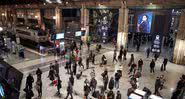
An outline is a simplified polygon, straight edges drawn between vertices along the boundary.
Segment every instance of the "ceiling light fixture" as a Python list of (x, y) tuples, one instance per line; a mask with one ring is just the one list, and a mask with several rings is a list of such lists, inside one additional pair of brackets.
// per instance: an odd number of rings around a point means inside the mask
[(57, 0), (58, 3), (62, 3), (62, 1), (61, 0)]
[(49, 0), (46, 0), (46, 2), (51, 3), (53, 3)]

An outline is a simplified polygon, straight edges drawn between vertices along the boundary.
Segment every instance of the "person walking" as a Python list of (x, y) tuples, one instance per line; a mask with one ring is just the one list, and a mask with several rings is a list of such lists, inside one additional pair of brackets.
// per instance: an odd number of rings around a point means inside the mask
[(143, 60), (141, 58), (138, 62), (138, 71), (141, 72), (142, 70), (143, 64)]
[(84, 95), (85, 99), (90, 99), (88, 97), (91, 90), (88, 82), (86, 82), (87, 78), (84, 82)]
[(148, 58), (149, 58), (150, 52), (150, 48), (148, 47), (146, 51), (147, 57)]
[(89, 69), (89, 64), (90, 58), (88, 56), (86, 59), (86, 68)]
[(153, 72), (154, 74), (155, 62), (153, 58), (150, 64), (150, 73), (152, 73)]
[(80, 44), (80, 50), (81, 50), (83, 45), (83, 41), (81, 39)]
[(32, 89), (32, 84), (34, 81), (34, 79), (32, 75), (30, 73), (27, 77), (26, 82), (26, 89), (25, 87), (26, 91), (28, 89)]
[(77, 64), (78, 63), (74, 62), (73, 67), (73, 74), (76, 75), (77, 69)]
[(53, 68), (50, 68), (49, 74), (48, 77), (51, 81), (51, 84), (55, 78), (55, 72)]
[(121, 94), (119, 90), (117, 92), (116, 99), (121, 99)]
[(89, 41), (87, 42), (88, 52), (90, 49), (90, 42)]
[(121, 47), (120, 50), (118, 58), (119, 61), (123, 60), (122, 59), (123, 51), (123, 47)]
[(61, 83), (63, 82), (61, 81), (59, 76), (58, 74), (57, 81), (57, 94), (60, 95), (60, 90), (62, 87)]
[(55, 61), (54, 69), (57, 76), (58, 74), (59, 76), (59, 65), (58, 61)]
[(113, 91), (111, 90), (110, 90), (107, 95), (107, 99), (114, 99), (115, 96)]
[(42, 78), (41, 75), (42, 77), (42, 72), (39, 67), (36, 72), (37, 78), (37, 80)]
[(124, 60), (128, 59), (126, 57), (127, 53), (127, 49), (126, 48), (123, 50)]
[(90, 74), (92, 80), (93, 77), (94, 79), (96, 75), (95, 74), (95, 70), (93, 69)]
[(131, 56), (128, 66), (131, 66), (134, 61), (134, 54), (131, 54)]
[(163, 63), (163, 67), (162, 71), (166, 71), (166, 66), (168, 62), (168, 59), (166, 58), (164, 58)]
[(42, 80), (39, 78), (38, 77), (36, 84), (36, 89), (38, 93), (38, 97), (42, 97)]
[(74, 85), (74, 78), (72, 73), (69, 79), (69, 80), (73, 87)]
[(116, 50), (114, 50), (113, 59), (113, 64), (115, 60), (117, 62), (116, 56), (117, 58), (117, 54)]
[(100, 68), (102, 65), (106, 65), (107, 61), (106, 57), (104, 56), (106, 55), (103, 55), (101, 60), (102, 62), (100, 64)]
[(119, 81), (121, 77), (121, 74), (117, 72), (115, 74), (115, 88), (118, 89), (119, 87)]
[(109, 88), (111, 91), (114, 87), (114, 78), (112, 76), (109, 82)]
[(94, 93), (96, 89), (97, 84), (97, 80), (94, 78), (92, 78), (90, 82), (90, 85), (92, 93)]
[(128, 74), (132, 73), (133, 71), (133, 76), (135, 74), (137, 66), (135, 63), (132, 63), (130, 67), (129, 73)]
[(70, 81), (68, 82), (67, 91), (67, 95), (65, 99), (68, 99), (69, 95), (71, 96), (71, 99), (73, 99), (73, 94), (72, 96), (73, 92), (73, 87)]
[(82, 62), (82, 57), (79, 57), (78, 65), (81, 67), (83, 67), (84, 70), (84, 66)]
[(92, 64), (95, 65), (95, 54), (93, 54), (92, 57)]
[(104, 91), (107, 90), (107, 87), (109, 79), (107, 74), (103, 76), (103, 81), (104, 87)]
[(154, 94), (158, 95), (159, 94), (160, 84), (161, 86), (160, 78), (158, 76), (155, 82), (155, 89)]
[(155, 62), (156, 60), (157, 62), (157, 60), (159, 56), (160, 55), (156, 52), (154, 55)]

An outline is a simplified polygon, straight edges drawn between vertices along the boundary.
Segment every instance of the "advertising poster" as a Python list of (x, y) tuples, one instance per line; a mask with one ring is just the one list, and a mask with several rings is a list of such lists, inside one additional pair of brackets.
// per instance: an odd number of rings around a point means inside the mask
[(137, 31), (136, 29), (137, 32), (146, 33), (150, 33), (151, 29), (152, 21), (152, 14), (153, 16), (152, 12), (144, 12), (146, 13), (142, 13), (138, 15), (137, 24)]
[(162, 35), (158, 34), (154, 34), (153, 36), (152, 45), (152, 52), (157, 53), (155, 52), (160, 53), (161, 52), (161, 48), (162, 40)]

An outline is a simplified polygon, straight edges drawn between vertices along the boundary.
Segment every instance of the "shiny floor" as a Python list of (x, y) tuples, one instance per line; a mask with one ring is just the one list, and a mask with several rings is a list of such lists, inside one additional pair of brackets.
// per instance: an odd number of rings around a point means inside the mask
[[(98, 82), (97, 90), (100, 90), (100, 87), (103, 85), (101, 73), (103, 72), (105, 68), (107, 68), (109, 72), (109, 78), (114, 75), (114, 74), (117, 69), (121, 69), (123, 71), (123, 75), (121, 79), (120, 80), (120, 87), (119, 89), (122, 94), (122, 99), (127, 99), (127, 92), (128, 88), (130, 88), (128, 71), (129, 71), (128, 63), (130, 58), (130, 54), (134, 54), (136, 63), (141, 58), (143, 59), (144, 63), (142, 74), (142, 76), (139, 80), (139, 89), (143, 89), (143, 87), (147, 87), (148, 88), (153, 92), (154, 92), (154, 87), (155, 81), (157, 76), (164, 75), (166, 79), (165, 85), (165, 89), (161, 90), (160, 91), (160, 92), (164, 99), (170, 99), (171, 95), (173, 91), (176, 86), (176, 84), (182, 74), (185, 73), (185, 66), (181, 65), (179, 65), (168, 62), (167, 67), (167, 71), (163, 72), (160, 71), (160, 67), (162, 63), (164, 57), (169, 56), (167, 55), (165, 56), (166, 53), (160, 56), (156, 63), (155, 73), (151, 74), (149, 70), (150, 70), (149, 64), (153, 57), (153, 55), (150, 55), (150, 58), (146, 58), (145, 51), (145, 47), (141, 48), (141, 52), (136, 52), (132, 49), (131, 48), (127, 55), (127, 60), (122, 62), (112, 63), (113, 50), (113, 46), (109, 45), (103, 45), (104, 49), (99, 52), (101, 53), (96, 53), (96, 58), (95, 65), (90, 64), (91, 69), (85, 70), (84, 69), (83, 76), (78, 81), (75, 76), (74, 93), (74, 99), (83, 99), (83, 89), (84, 81), (87, 77), (90, 81), (90, 73), (93, 69), (94, 67), (96, 75), (96, 78)], [(24, 77), (22, 83), (21, 91), (20, 95), (20, 99), (25, 99), (25, 94), (23, 90), (24, 86), (25, 88), (25, 83), (26, 77), (28, 73), (32, 73), (34, 76), (36, 82), (36, 77), (35, 72), (38, 67), (43, 71), (42, 77), (43, 87), (43, 94), (42, 99), (63, 99), (66, 97), (67, 93), (66, 89), (69, 75), (67, 74), (65, 68), (64, 70), (65, 64), (65, 60), (61, 59), (58, 57), (52, 56), (48, 56), (44, 57), (40, 56), (40, 58), (36, 58), (32, 60), (26, 61), (24, 61), (20, 63), (13, 64), (14, 68), (15, 67), (24, 73)], [(55, 63), (54, 62), (55, 59), (59, 60), (60, 64), (60, 77), (62, 81), (61, 96), (62, 97), (60, 97), (56, 95), (57, 89), (55, 86), (50, 86), (50, 80), (47, 78), (49, 70), (49, 63), (51, 62)], [(99, 67), (100, 60), (102, 55), (106, 56), (108, 60), (108, 64), (107, 65), (103, 67)], [(85, 66), (85, 60), (88, 53), (87, 49), (84, 45), (83, 49), (82, 54), (84, 64)], [(37, 99), (37, 93), (35, 89), (36, 88), (33, 88), (34, 94), (34, 98), (32, 99)], [(91, 48), (95, 54), (95, 47), (94, 44)], [(115, 95), (116, 93), (116, 89), (114, 89)], [(35, 81), (34, 84), (32, 85), (35, 85)]]

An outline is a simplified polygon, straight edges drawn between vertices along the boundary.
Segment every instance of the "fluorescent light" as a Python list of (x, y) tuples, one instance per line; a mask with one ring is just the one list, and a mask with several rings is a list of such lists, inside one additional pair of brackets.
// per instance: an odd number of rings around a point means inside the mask
[(2, 16), (5, 16), (5, 13), (2, 13)]
[(4, 30), (2, 29), (4, 28), (0, 27), (0, 32)]
[(57, 0), (58, 3), (62, 3), (62, 1), (61, 0)]
[(46, 0), (46, 2), (51, 3), (53, 3), (49, 0)]
[(53, 19), (56, 19), (56, 16), (53, 16)]

